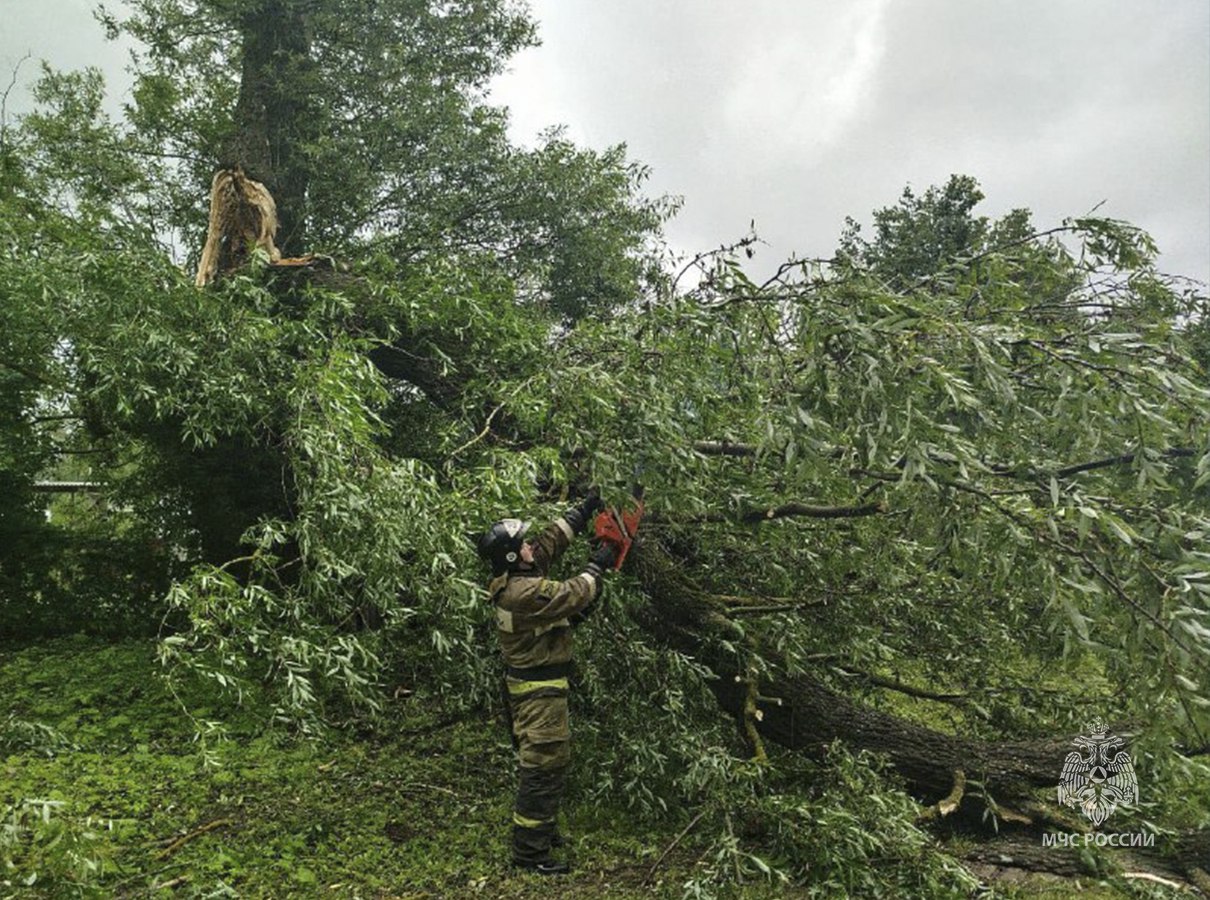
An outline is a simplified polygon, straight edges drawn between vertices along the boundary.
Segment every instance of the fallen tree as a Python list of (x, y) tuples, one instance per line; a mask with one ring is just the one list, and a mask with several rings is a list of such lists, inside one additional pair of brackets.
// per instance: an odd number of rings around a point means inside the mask
[[(637, 613), (646, 630), (670, 646), (705, 662), (718, 678), (710, 684), (723, 709), (741, 721), (751, 719), (760, 735), (790, 749), (819, 755), (837, 738), (857, 748), (885, 755), (912, 791), (927, 802), (934, 802), (952, 791), (957, 772), (982, 782), (987, 792), (1008, 804), (1032, 797), (1035, 787), (1055, 787), (1070, 741), (990, 742), (964, 739), (922, 727), (851, 700), (806, 673), (786, 674), (783, 666), (762, 647), (752, 646), (749, 651), (776, 674), (772, 678), (753, 675), (742, 653), (732, 649), (749, 643), (746, 635), (693, 584), (684, 567), (651, 540), (637, 546), (634, 568), (650, 603)], [(759, 718), (745, 710), (751, 691), (757, 694)]]
[[(1050, 831), (1089, 833), (1088, 825), (1041, 796), (1053, 793), (1072, 743), (1069, 737), (1027, 741), (986, 741), (940, 732), (856, 702), (808, 672), (789, 673), (769, 651), (753, 642), (686, 573), (686, 567), (652, 539), (637, 542), (630, 563), (649, 601), (635, 613), (644, 628), (666, 646), (704, 662), (716, 677), (709, 684), (722, 710), (732, 716), (753, 739), (752, 751), (764, 759), (761, 739), (820, 758), (835, 741), (882, 756), (924, 806), (921, 823), (962, 820), (968, 829), (985, 833), (984, 842), (963, 854), (967, 861), (1068, 877), (1103, 874), (1089, 855), (1043, 846), (1040, 835)], [(1210, 862), (1210, 831), (1200, 830), (1160, 842), (1160, 850), (1114, 850), (1104, 858), (1119, 871), (1146, 873), (1140, 876), (1207, 889), (1206, 867)], [(756, 676), (748, 655), (759, 658), (764, 675)], [(965, 791), (968, 780), (978, 784), (978, 792)]]
[[(921, 823), (957, 822), (981, 832), (996, 824), (1005, 833), (967, 854), (971, 861), (1067, 876), (1098, 874), (1087, 858), (1075, 853), (1054, 853), (1041, 847), (1039, 835), (1046, 829), (1085, 831), (1086, 827), (1043, 797), (1053, 791), (1072, 743), (1070, 734), (1035, 740), (986, 740), (942, 732), (864, 704), (829, 686), (824, 678), (789, 663), (740, 624), (737, 618), (800, 609), (810, 603), (790, 598), (775, 604), (745, 603), (710, 592), (694, 578), (694, 560), (679, 558), (656, 538), (639, 543), (630, 565), (648, 601), (634, 615), (655, 640), (706, 665), (714, 675), (709, 685), (722, 710), (737, 720), (754, 756), (764, 758), (763, 740), (818, 758), (836, 741), (883, 757), (923, 807)], [(1129, 470), (1141, 454), (1122, 452), (1085, 463), (1057, 461), (1031, 468), (983, 460), (983, 481), (939, 473), (933, 477), (946, 489), (979, 497), (988, 512), (1012, 524), (1028, 521), (1020, 511), (1002, 506), (1001, 496), (1051, 496), (1048, 482), (1116, 468)], [(427, 345), (422, 326), (373, 348), (370, 358), (381, 373), (417, 388), (428, 403), (448, 412), (462, 402), (475, 374), (450, 365), (447, 346)], [(769, 500), (761, 504), (672, 516), (656, 509), (651, 518), (655, 524), (756, 526), (784, 519), (847, 520), (889, 516), (893, 511), (884, 499), (838, 505)], [(1111, 865), (1195, 885), (1203, 872), (1205, 832), (1177, 837), (1164, 854), (1138, 851), (1111, 854)], [(275, 291), (286, 309), (299, 304), (303, 289), (318, 287), (363, 297), (368, 287), (363, 280), (338, 273), (299, 271), (274, 273)], [(504, 444), (542, 440), (506, 413), (510, 397), (485, 412), (484, 426), (454, 454), (483, 439)], [(901, 457), (888, 472), (852, 465), (853, 450), (831, 448), (820, 455), (852, 477), (873, 480), (862, 496), (901, 479), (908, 463)], [(743, 442), (696, 440), (691, 449), (703, 457), (755, 461), (767, 450)], [(1048, 542), (1061, 556), (1076, 556), (1131, 608), (1139, 609), (1111, 571), (1104, 571), (1083, 551), (1066, 546), (1061, 539)], [(968, 695), (916, 688), (865, 673), (865, 681), (925, 699), (948, 700)], [(1191, 448), (1173, 447), (1146, 457), (1158, 462), (1188, 460), (1196, 454)], [(372, 335), (381, 324), (362, 307), (349, 326)], [(943, 471), (953, 469), (953, 456), (930, 448), (928, 461)], [(1185, 641), (1144, 610), (1141, 615), (1180, 648)], [(987, 483), (1015, 480), (1019, 485), (998, 490)]]

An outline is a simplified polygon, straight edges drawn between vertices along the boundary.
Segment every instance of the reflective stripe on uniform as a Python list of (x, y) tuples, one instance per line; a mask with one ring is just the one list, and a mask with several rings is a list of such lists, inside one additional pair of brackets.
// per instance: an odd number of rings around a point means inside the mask
[(556, 629), (566, 627), (570, 627), (570, 621), (565, 618), (549, 624), (536, 627), (532, 630), (535, 635), (541, 635)]
[(574, 539), (575, 533), (570, 524), (564, 518), (560, 518), (555, 523), (567, 538), (569, 542)]
[(537, 681), (521, 681), (508, 678), (507, 682), (509, 694), (514, 696), (528, 693), (542, 689), (549, 688), (561, 689), (565, 690), (569, 689), (569, 682), (567, 677)]
[(535, 819), (524, 816), (517, 812), (513, 812), (513, 820), (514, 824), (528, 828), (538, 828), (548, 824), (554, 821), (554, 819)]

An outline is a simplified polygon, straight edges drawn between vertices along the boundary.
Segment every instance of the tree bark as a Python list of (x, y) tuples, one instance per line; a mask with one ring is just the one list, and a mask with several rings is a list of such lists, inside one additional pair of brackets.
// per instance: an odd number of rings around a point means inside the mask
[(315, 138), (307, 108), (306, 73), (311, 65), (311, 35), (306, 15), (294, 0), (263, 0), (248, 7), (241, 20), (242, 46), (242, 70), (233, 132), (226, 149), (223, 167), (241, 166), (250, 177), (264, 184), (276, 202), (279, 225), (277, 244), (284, 256), (298, 256), (304, 253), (306, 209), (309, 175), (304, 156), (306, 144)]
[[(1068, 878), (1087, 876), (1104, 877), (1112, 873), (1103, 866), (1106, 862), (1124, 878), (1157, 881), (1184, 887), (1193, 886), (1204, 894), (1210, 885), (1197, 861), (1206, 864), (1204, 841), (1206, 832), (1186, 836), (1177, 839), (1167, 857), (1158, 849), (1129, 848), (1103, 851), (1099, 857), (1091, 855), (1081, 848), (1045, 847), (1036, 835), (1013, 834), (1001, 835), (976, 845), (963, 853), (961, 857), (979, 871), (997, 877), (1007, 868)], [(1202, 843), (1200, 857), (1195, 846), (1200, 839)]]
[(1076, 849), (1060, 847), (1043, 847), (1036, 837), (1032, 840), (1017, 836), (1001, 836), (995, 839), (974, 846), (962, 855), (963, 860), (976, 866), (982, 876), (984, 866), (991, 870), (986, 873), (997, 877), (1005, 869), (1014, 869), (1069, 878), (1098, 875), (1091, 859)]

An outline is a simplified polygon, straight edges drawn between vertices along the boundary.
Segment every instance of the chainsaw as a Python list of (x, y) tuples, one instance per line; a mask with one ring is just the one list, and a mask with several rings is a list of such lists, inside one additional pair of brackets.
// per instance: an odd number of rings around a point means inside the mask
[(636, 485), (632, 491), (632, 500), (625, 509), (609, 508), (599, 513), (594, 522), (594, 534), (598, 540), (612, 544), (618, 551), (616, 560), (613, 567), (616, 571), (620, 569), (632, 545), (644, 512), (643, 487)]

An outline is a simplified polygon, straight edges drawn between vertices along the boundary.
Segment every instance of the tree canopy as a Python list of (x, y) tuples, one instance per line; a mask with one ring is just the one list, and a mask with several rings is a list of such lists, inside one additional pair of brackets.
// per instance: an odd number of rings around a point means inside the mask
[[(1153, 241), (1128, 223), (1088, 216), (1038, 231), (1023, 209), (994, 222), (978, 214), (979, 184), (963, 175), (876, 212), (869, 241), (851, 220), (829, 262), (789, 260), (762, 282), (746, 266), (745, 242), (666, 267), (659, 229), (676, 202), (642, 194), (645, 171), (619, 147), (593, 152), (553, 132), (533, 151), (511, 146), (486, 84), (535, 33), (523, 10), (506, 1), (132, 0), (128, 17), (106, 14), (106, 27), (138, 39), (136, 90), (121, 122), (105, 119), (97, 73), (45, 73), (38, 112), (22, 120), (0, 148), (0, 488), (0, 622), (68, 630), (115, 617), (160, 631), (162, 662), (175, 679), (199, 676), (304, 728), (373, 716), (389, 676), (465, 709), (493, 705), (496, 674), (479, 563), (465, 535), (506, 514), (553, 515), (593, 483), (617, 503), (639, 469), (651, 514), (633, 563), (611, 584), (608, 606), (581, 630), (587, 796), (620, 790), (647, 816), (684, 804), (703, 808), (719, 831), (717, 879), (777, 872), (836, 890), (964, 894), (972, 878), (934, 848), (902, 786), (930, 805), (938, 778), (862, 735), (829, 734), (814, 717), (780, 726), (777, 710), (808, 709), (808, 687), (971, 744), (1062, 739), (1095, 714), (1129, 729), (1147, 793), (1132, 815), (1174, 832), (1205, 827), (1204, 762), (1210, 725), (1210, 403), (1204, 290), (1157, 275)], [(198, 253), (210, 175), (234, 163), (265, 182), (280, 204), (284, 247), (335, 255), (342, 269), (283, 271), (261, 262), (202, 291), (180, 267)], [(965, 804), (970, 817), (1000, 819), (1038, 790), (973, 755)], [(105, 502), (45, 509), (38, 481), (70, 476), (98, 485)], [(886, 753), (899, 774), (884, 778), (862, 748)], [(731, 818), (744, 810), (762, 823), (737, 837)], [(27, 547), (59, 548), (35, 563)], [(71, 600), (86, 582), (96, 603)], [(717, 702), (740, 718), (736, 734)]]

